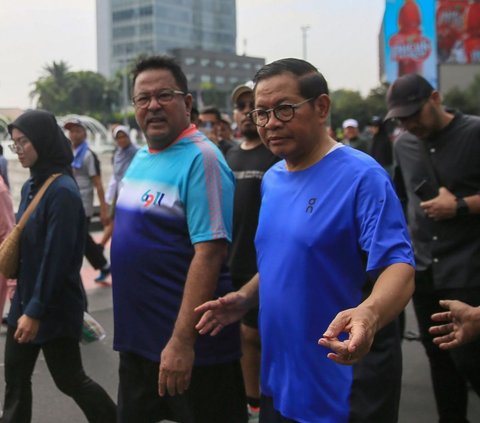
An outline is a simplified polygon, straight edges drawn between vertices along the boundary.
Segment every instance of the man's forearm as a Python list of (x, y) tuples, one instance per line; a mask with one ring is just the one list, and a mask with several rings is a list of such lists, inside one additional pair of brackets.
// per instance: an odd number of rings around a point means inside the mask
[(398, 263), (389, 266), (382, 272), (376, 282), (370, 295), (359, 307), (366, 307), (372, 311), (376, 319), (376, 332), (392, 320), (404, 309), (411, 297), (414, 291), (414, 268), (408, 264)]
[(250, 308), (257, 306), (259, 301), (259, 273), (256, 273), (245, 285), (240, 288), (239, 292), (243, 293), (247, 299), (248, 304)]
[(465, 197), (464, 198), (465, 202), (467, 203), (469, 210), (469, 214), (480, 214), (480, 196), (479, 194), (471, 196)]
[(98, 175), (92, 178), (93, 183), (96, 189), (98, 199), (101, 206), (105, 206), (106, 204), (104, 191), (101, 177)]
[(196, 338), (196, 333), (195, 326), (199, 318), (198, 314), (194, 312), (194, 308), (212, 298), (217, 285), (221, 267), (227, 253), (227, 242), (224, 240), (219, 240), (195, 244), (195, 253), (193, 258), (187, 275), (182, 302), (176, 322), (172, 337), (193, 345)]

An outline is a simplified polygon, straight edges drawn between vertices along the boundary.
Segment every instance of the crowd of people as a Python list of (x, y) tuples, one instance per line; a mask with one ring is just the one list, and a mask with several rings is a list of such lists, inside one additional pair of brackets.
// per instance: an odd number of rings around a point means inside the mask
[[(2, 422), (30, 422), (32, 418), (31, 376), (40, 350), (58, 388), (75, 401), (90, 422), (153, 422), (168, 420), (183, 423), (321, 423), (397, 423), (402, 373), (401, 343), (402, 331), (399, 316), (412, 297), (422, 340), (430, 365), (439, 422), (466, 422), (468, 384), (479, 394), (480, 304), (480, 118), (445, 110), (439, 93), (422, 77), (413, 73), (396, 79), (386, 95), (386, 117), (373, 116), (364, 134), (354, 116), (343, 121), (340, 141), (329, 125), (331, 105), (327, 81), (313, 65), (301, 59), (281, 59), (266, 65), (231, 92), (232, 118), (213, 105), (197, 110), (182, 68), (168, 56), (150, 56), (137, 61), (133, 71), (132, 101), (137, 125), (147, 141), (141, 149), (130, 139), (130, 128), (119, 124), (112, 128), (116, 147), (112, 160), (113, 174), (105, 192), (98, 159), (89, 146), (87, 127), (81, 119), (70, 119), (61, 127), (48, 111), (28, 110), (9, 126), (12, 150), (31, 175), (23, 187), (17, 222), (35, 198), (41, 198), (21, 234), (19, 272), (16, 282), (0, 278), (0, 306), (11, 297), (5, 352), (5, 395)], [(83, 370), (79, 345), (87, 299), (80, 275), (83, 255), (99, 273), (94, 281), (103, 283), (111, 274), (114, 324), (113, 347), (119, 354), (119, 383), (116, 403)], [(0, 161), (0, 241), (6, 238), (15, 221), (4, 162)], [(100, 204), (100, 217), (105, 229), (99, 244), (88, 233), (95, 191)], [(110, 241), (110, 262), (103, 254)], [(400, 129), (398, 137), (391, 134), (394, 124)]]

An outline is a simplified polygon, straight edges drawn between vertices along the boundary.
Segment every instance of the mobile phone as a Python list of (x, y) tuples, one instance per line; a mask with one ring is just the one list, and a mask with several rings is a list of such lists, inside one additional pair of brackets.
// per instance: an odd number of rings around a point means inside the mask
[(427, 201), (438, 196), (438, 190), (435, 189), (431, 184), (431, 183), (424, 179), (414, 188), (414, 193), (423, 201)]

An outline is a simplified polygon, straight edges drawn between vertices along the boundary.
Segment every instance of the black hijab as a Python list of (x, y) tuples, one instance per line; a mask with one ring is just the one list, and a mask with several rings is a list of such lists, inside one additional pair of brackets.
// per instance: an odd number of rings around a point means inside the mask
[(34, 165), (30, 168), (31, 175), (35, 184), (42, 184), (52, 173), (63, 173), (72, 176), (71, 163), (73, 159), (73, 154), (71, 144), (57, 123), (56, 119), (51, 113), (41, 110), (28, 110), (16, 119), (12, 124), (8, 125), (8, 129), (10, 136), (14, 127), (23, 132), (33, 145), (37, 153), (38, 158)]

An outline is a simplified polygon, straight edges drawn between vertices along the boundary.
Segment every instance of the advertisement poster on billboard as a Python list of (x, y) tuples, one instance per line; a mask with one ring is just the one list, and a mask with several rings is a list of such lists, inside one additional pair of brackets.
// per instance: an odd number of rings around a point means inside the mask
[(463, 64), (480, 63), (480, 1), (468, 0), (437, 0), (436, 18), (438, 57), (439, 63), (456, 63)]
[(385, 55), (385, 72), (386, 80), (391, 83), (400, 76), (410, 73), (417, 73), (423, 75), (434, 87), (438, 87), (437, 74), (437, 58), (435, 16), (435, 0), (387, 0), (384, 19)]

